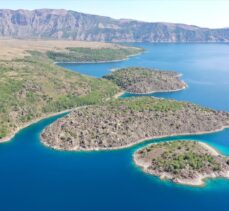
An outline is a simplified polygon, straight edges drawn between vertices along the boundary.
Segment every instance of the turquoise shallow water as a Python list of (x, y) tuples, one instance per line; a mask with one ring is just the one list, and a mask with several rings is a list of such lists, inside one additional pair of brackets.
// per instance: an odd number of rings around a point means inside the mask
[[(177, 210), (185, 210), (189, 211), (202, 210), (210, 211), (221, 210), (228, 210), (229, 181), (223, 179), (209, 180), (204, 188), (196, 188), (178, 185), (165, 181), (161, 181), (157, 178), (143, 173), (140, 169), (136, 168), (132, 160), (132, 155), (135, 150), (151, 141), (140, 144), (128, 149), (104, 152), (91, 152), (83, 153), (54, 151), (42, 145), (39, 139), (41, 130), (61, 116), (54, 117), (43, 120), (19, 132), (15, 138), (9, 143), (0, 144), (0, 210), (74, 210)], [(108, 73), (110, 69), (129, 66), (140, 66), (153, 67), (178, 71), (183, 73), (183, 78), (189, 85), (188, 89), (180, 92), (172, 93), (155, 94), (155, 96), (189, 101), (220, 110), (229, 111), (229, 45), (225, 44), (137, 44), (146, 48), (146, 53), (122, 62), (99, 64), (59, 64), (67, 68), (98, 77)], [(229, 129), (217, 133), (197, 136), (177, 137), (155, 140), (160, 141), (183, 139), (192, 139), (204, 141), (215, 147), (224, 154), (229, 156)], [(127, 93), (124, 97), (131, 97)]]

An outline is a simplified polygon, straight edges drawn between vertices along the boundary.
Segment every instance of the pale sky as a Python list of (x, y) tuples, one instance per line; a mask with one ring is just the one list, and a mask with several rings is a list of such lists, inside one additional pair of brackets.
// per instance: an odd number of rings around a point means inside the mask
[(229, 27), (229, 0), (0, 0), (0, 9), (32, 9), (49, 8), (68, 9), (91, 14), (95, 14), (117, 18), (127, 18), (152, 22), (165, 22), (182, 23), (196, 25), (204, 27), (216, 28), (225, 27)]

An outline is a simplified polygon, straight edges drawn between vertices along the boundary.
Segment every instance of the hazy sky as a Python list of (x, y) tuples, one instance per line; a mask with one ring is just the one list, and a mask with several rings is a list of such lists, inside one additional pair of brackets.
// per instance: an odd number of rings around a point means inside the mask
[(229, 27), (229, 0), (0, 0), (0, 8), (19, 9), (27, 9), (50, 8), (57, 8), (68, 9), (86, 13), (102, 15), (117, 18), (128, 18), (153, 22), (170, 22), (191, 24), (201, 26), (214, 28), (225, 27)]

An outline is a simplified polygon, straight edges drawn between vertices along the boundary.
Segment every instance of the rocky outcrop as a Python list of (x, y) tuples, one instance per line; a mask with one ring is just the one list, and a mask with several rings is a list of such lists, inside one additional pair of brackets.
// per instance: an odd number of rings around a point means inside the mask
[(213, 29), (203, 28), (182, 24), (160, 23), (151, 23), (132, 20), (118, 20), (106, 17), (85, 14), (73, 11), (61, 10), (43, 9), (30, 11), (28, 10), (4, 10), (0, 10), (0, 37), (27, 38), (37, 38), (60, 39), (95, 41), (122, 42), (229, 42), (229, 28), (219, 29)]
[(72, 112), (65, 117), (58, 120), (44, 130), (41, 136), (42, 142), (46, 145), (53, 148), (61, 150), (73, 150), (77, 151), (84, 150), (104, 150), (124, 148), (140, 142), (146, 139), (150, 139), (160, 137), (189, 134), (207, 133), (222, 129), (229, 126), (229, 114), (207, 109), (188, 103), (184, 103), (171, 100), (156, 99), (149, 97), (140, 97), (132, 99), (117, 100), (101, 105), (83, 108)]
[(156, 92), (163, 92), (176, 91), (181, 90), (186, 88), (186, 84), (182, 81), (181, 81), (179, 77), (182, 76), (176, 72), (168, 71), (162, 71), (153, 69), (138, 67), (133, 67), (129, 68), (125, 68), (113, 71), (112, 73), (104, 76), (104, 78), (105, 78), (112, 81), (126, 91), (130, 93), (139, 94), (146, 94)]

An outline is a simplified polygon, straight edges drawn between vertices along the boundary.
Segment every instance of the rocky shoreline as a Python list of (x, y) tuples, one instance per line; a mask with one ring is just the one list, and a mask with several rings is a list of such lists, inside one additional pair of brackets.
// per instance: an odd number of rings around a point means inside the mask
[(167, 92), (167, 93), (171, 92), (175, 92), (180, 91), (187, 89), (188, 85), (184, 83), (183, 87), (182, 87), (178, 89), (168, 90), (162, 90), (154, 91), (143, 93), (128, 92), (126, 92), (130, 94), (141, 95), (148, 95), (156, 93), (163, 93)]
[(96, 64), (111, 63), (120, 62), (124, 61), (129, 60), (129, 58), (137, 56), (142, 54), (144, 51), (139, 53), (133, 54), (131, 54), (127, 56), (127, 58), (120, 59), (114, 60), (109, 60), (93, 61), (85, 61), (79, 62), (81, 61), (77, 62), (73, 61), (69, 62), (55, 62), (53, 63), (57, 65), (60, 64)]
[[(179, 184), (193, 186), (204, 186), (204, 180), (214, 178), (221, 177), (229, 179), (229, 158), (219, 154), (216, 150), (205, 143), (192, 141), (186, 141), (175, 141), (160, 143), (151, 144), (136, 151), (133, 156), (133, 159), (136, 165), (142, 169), (145, 172), (152, 175), (160, 177), (160, 179), (170, 180), (171, 181)], [(178, 144), (178, 146), (172, 147), (170, 146)], [(166, 155), (168, 160), (170, 161), (166, 161)]]
[[(41, 141), (45, 146), (51, 148), (55, 150), (62, 151), (83, 151), (87, 152), (98, 151), (108, 151), (119, 150), (129, 148), (138, 144), (149, 141), (163, 138), (167, 138), (170, 137), (170, 138), (178, 136), (185, 136), (198, 135), (211, 134), (219, 132), (229, 128), (229, 126), (225, 127), (223, 127), (215, 130), (209, 131), (202, 131), (194, 134), (192, 133), (174, 134), (173, 134), (166, 136), (155, 136), (149, 137), (145, 139), (141, 139), (135, 142), (125, 146), (117, 147), (113, 147), (105, 149), (105, 148), (102, 149), (98, 147), (87, 149), (80, 150), (70, 149), (66, 150), (56, 146), (53, 146), (46, 142)], [(40, 138), (42, 141), (42, 135), (45, 131), (45, 129), (41, 132)]]
[(110, 80), (119, 86), (124, 90), (129, 93), (134, 94), (149, 94), (157, 92), (168, 92), (179, 91), (185, 89), (188, 85), (183, 81), (179, 79), (182, 75), (176, 72), (170, 71), (161, 71), (156, 69), (152, 69), (140, 67), (131, 67), (129, 68), (125, 68), (116, 70), (109, 74), (104, 76), (103, 78)]
[(58, 120), (44, 130), (41, 135), (41, 139), (44, 144), (52, 148), (60, 150), (78, 151), (108, 150), (125, 148), (144, 141), (156, 138), (183, 135), (190, 135), (215, 132), (221, 130), (229, 126), (229, 114), (224, 112), (220, 112), (199, 107), (190, 103), (184, 103), (171, 100), (158, 99), (147, 97), (142, 97), (133, 99), (115, 100), (104, 105), (87, 107), (70, 113), (70, 114)]

